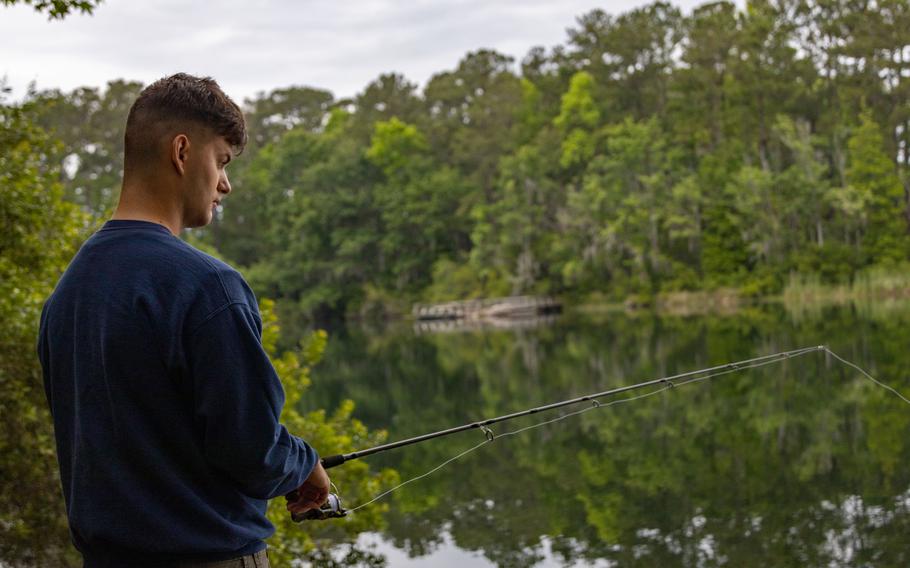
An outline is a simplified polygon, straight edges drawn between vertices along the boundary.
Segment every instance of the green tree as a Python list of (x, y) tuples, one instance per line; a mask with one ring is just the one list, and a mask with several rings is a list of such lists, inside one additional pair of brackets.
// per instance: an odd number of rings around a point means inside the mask
[(817, 73), (810, 58), (799, 53), (796, 46), (798, 32), (796, 20), (797, 3), (756, 0), (748, 3), (744, 11), (738, 14), (736, 26), (738, 33), (729, 62), (730, 78), (724, 83), (724, 95), (730, 99), (730, 114), (743, 146), (750, 149), (750, 154), (757, 158), (757, 166), (767, 172), (782, 169), (781, 160), (774, 137), (774, 130), (780, 115), (791, 114), (801, 117), (800, 124), (804, 124), (817, 113), (811, 102), (811, 90), (817, 79)]
[(33, 101), (36, 111), (35, 122), (50, 131), (52, 136), (64, 144), (55, 157), (61, 164), (59, 170), (64, 186), (66, 199), (79, 205), (96, 219), (109, 218), (118, 200), (122, 176), (123, 138), (129, 109), (143, 87), (140, 82), (110, 81), (104, 91), (93, 88), (79, 88), (69, 93), (53, 90), (30, 94), (29, 99)]
[(237, 242), (238, 246), (252, 249), (247, 257), (250, 263), (249, 280), (259, 295), (277, 298), (295, 304), (318, 319), (341, 316), (350, 310), (356, 312), (362, 304), (367, 285), (382, 271), (382, 260), (379, 249), (380, 219), (373, 190), (378, 174), (375, 167), (365, 157), (366, 147), (348, 130), (352, 118), (341, 111), (334, 113), (324, 133), (316, 134), (300, 129), (291, 130), (276, 144), (268, 146), (249, 165), (244, 184), (260, 195), (255, 208), (231, 212), (236, 215), (255, 219), (255, 240)]
[(417, 85), (409, 81), (401, 74), (383, 74), (366, 86), (364, 90), (356, 96), (353, 102), (353, 112), (349, 134), (358, 137), (364, 144), (368, 144), (373, 132), (375, 123), (396, 118), (410, 124), (416, 123), (422, 112), (421, 101), (417, 93)]
[[(358, 420), (353, 418), (354, 404), (351, 400), (344, 400), (333, 413), (323, 410), (304, 412), (300, 407), (310, 383), (311, 368), (321, 360), (327, 343), (327, 334), (321, 330), (315, 331), (301, 342), (298, 349), (279, 353), (277, 345), (281, 329), (274, 311), (274, 302), (265, 299), (260, 304), (263, 321), (263, 345), (281, 379), (287, 396), (281, 419), (291, 432), (303, 438), (323, 456), (334, 455), (380, 444), (385, 438), (385, 431), (370, 431)], [(268, 541), (271, 561), (277, 566), (291, 566), (303, 559), (318, 561), (327, 545), (337, 546), (343, 542), (351, 543), (360, 532), (384, 526), (383, 514), (388, 508), (387, 504), (380, 504), (353, 515), (349, 522), (337, 523), (310, 523), (303, 527), (294, 523), (285, 508), (285, 500), (278, 498), (269, 503), (268, 518), (276, 527), (276, 534)], [(394, 470), (371, 471), (367, 462), (356, 461), (330, 472), (332, 480), (348, 504), (368, 501), (384, 487), (397, 483), (398, 477)]]
[(456, 255), (458, 242), (463, 240), (464, 224), (457, 213), (459, 201), (467, 185), (454, 169), (435, 164), (423, 135), (413, 126), (392, 117), (391, 121), (377, 123), (366, 157), (383, 172), (383, 177), (374, 190), (382, 224), (380, 247), (384, 286), (399, 294), (404, 293), (414, 294), (430, 283), (432, 265), (437, 258)]
[(735, 7), (731, 2), (722, 1), (708, 3), (698, 7), (684, 23), (687, 40), (681, 58), (684, 66), (674, 71), (670, 109), (674, 129), (685, 139), (680, 141), (691, 147), (696, 154), (715, 151), (723, 145), (729, 145), (731, 127), (725, 86), (730, 73), (731, 53), (736, 47), (738, 36)]
[(644, 119), (654, 114), (663, 117), (668, 101), (669, 82), (675, 63), (675, 54), (683, 37), (682, 17), (679, 9), (666, 2), (657, 1), (614, 17), (597, 8), (577, 19), (578, 27), (569, 31), (570, 58), (574, 67), (591, 73), (598, 85), (596, 94), (601, 114), (615, 118), (631, 115), (635, 120)]
[(569, 196), (569, 216), (579, 243), (584, 243), (575, 255), (585, 259), (599, 272), (606, 269), (617, 284), (625, 280), (626, 291), (639, 290), (648, 293), (657, 292), (661, 278), (669, 272), (664, 247), (667, 238), (662, 215), (663, 204), (669, 199), (671, 185), (665, 173), (666, 150), (662, 132), (655, 118), (642, 123), (628, 119), (622, 123), (604, 128), (606, 152), (591, 162), (585, 174), (580, 188)]
[(468, 211), (476, 203), (493, 201), (498, 161), (514, 147), (514, 130), (517, 126), (516, 115), (522, 99), (521, 81), (512, 70), (513, 58), (490, 50), (481, 50), (466, 54), (455, 70), (436, 74), (429, 81), (424, 91), (425, 116), (427, 120), (420, 125), (438, 162), (454, 167), (478, 189), (463, 196), (463, 210)]
[(63, 189), (58, 181), (59, 171), (52, 157), (59, 150), (35, 123), (35, 109), (29, 103), (23, 106), (0, 104), (0, 218), (3, 228), (0, 238), (0, 321), (4, 322), (0, 342), (0, 424), (3, 432), (0, 441), (0, 557), (35, 565), (76, 565), (76, 557), (70, 543), (65, 519), (53, 445), (52, 423), (45, 398), (41, 371), (34, 349), (42, 303), (89, 228), (87, 220), (73, 205), (62, 200)]
[(699, 161), (696, 176), (697, 182), (703, 187), (707, 197), (703, 222), (704, 230), (701, 237), (701, 268), (710, 287), (739, 285), (752, 267), (749, 262), (748, 246), (743, 238), (742, 227), (738, 222), (741, 218), (737, 216), (731, 202), (725, 198), (723, 191), (730, 178), (727, 165), (717, 156), (710, 154), (705, 156)]
[(563, 95), (560, 113), (554, 120), (554, 125), (559, 129), (563, 136), (562, 150), (560, 158), (560, 165), (567, 169), (577, 171), (585, 166), (593, 157), (595, 150), (596, 139), (593, 131), (600, 125), (600, 115), (594, 100), (594, 77), (589, 73), (582, 71), (573, 76), (568, 91)]
[(261, 93), (255, 98), (246, 100), (243, 104), (246, 108), (245, 117), (250, 138), (246, 151), (254, 152), (270, 143), (275, 143), (289, 130), (299, 127), (312, 132), (318, 132), (323, 128), (334, 100), (333, 94), (321, 89), (295, 86), (271, 90), (268, 94)]
[(884, 142), (879, 125), (873, 119), (870, 112), (866, 111), (860, 117), (860, 122), (848, 142), (850, 159), (847, 171), (847, 181), (862, 198), (866, 204), (865, 233), (863, 239), (863, 247), (871, 262), (894, 263), (907, 260), (910, 243), (908, 236), (907, 222), (904, 216), (904, 191), (895, 171), (895, 166), (884, 150)]
[(557, 270), (555, 281), (551, 278), (551, 265), (555, 259), (557, 217), (564, 209), (558, 187), (547, 174), (551, 167), (537, 145), (523, 146), (515, 155), (503, 159), (500, 167), (501, 175), (497, 188), (498, 200), (493, 204), (476, 206), (472, 212), (475, 222), (471, 238), (474, 246), (471, 252), (471, 263), (487, 285), (497, 288), (500, 282), (508, 282), (508, 289), (499, 288), (500, 293), (520, 294), (558, 291), (559, 287), (559, 275)]

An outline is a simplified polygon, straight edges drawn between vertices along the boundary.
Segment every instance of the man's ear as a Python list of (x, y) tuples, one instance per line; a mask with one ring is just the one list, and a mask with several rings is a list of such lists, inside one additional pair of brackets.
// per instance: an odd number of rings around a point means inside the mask
[(171, 140), (170, 157), (172, 162), (179, 175), (185, 175), (186, 171), (186, 164), (190, 147), (190, 139), (184, 134), (178, 134)]

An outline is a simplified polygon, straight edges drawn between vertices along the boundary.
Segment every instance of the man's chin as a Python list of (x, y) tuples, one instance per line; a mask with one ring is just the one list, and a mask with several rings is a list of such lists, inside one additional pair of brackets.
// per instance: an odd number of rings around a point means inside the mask
[(185, 228), (198, 228), (206, 226), (212, 222), (214, 216), (211, 211), (207, 213), (207, 214), (201, 217), (192, 220), (185, 223)]

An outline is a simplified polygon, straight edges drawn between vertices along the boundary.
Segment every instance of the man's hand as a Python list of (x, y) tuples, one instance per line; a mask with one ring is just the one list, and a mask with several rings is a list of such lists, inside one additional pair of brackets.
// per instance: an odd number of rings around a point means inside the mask
[(317, 462), (310, 475), (296, 491), (298, 497), (293, 501), (288, 501), (286, 508), (292, 515), (301, 514), (313, 509), (318, 509), (327, 501), (330, 490), (330, 480), (326, 472), (321, 463)]

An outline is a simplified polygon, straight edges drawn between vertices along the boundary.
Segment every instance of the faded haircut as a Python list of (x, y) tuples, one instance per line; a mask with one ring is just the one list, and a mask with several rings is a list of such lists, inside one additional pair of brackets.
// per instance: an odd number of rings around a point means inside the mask
[(127, 120), (124, 143), (124, 168), (126, 172), (139, 169), (156, 158), (161, 138), (167, 135), (176, 135), (182, 128), (202, 128), (217, 136), (222, 136), (232, 147), (235, 155), (241, 153), (247, 141), (247, 135), (244, 117), (238, 105), (223, 92), (215, 80), (209, 77), (198, 77), (182, 73), (178, 73), (158, 80), (144, 89), (131, 107)]

